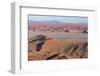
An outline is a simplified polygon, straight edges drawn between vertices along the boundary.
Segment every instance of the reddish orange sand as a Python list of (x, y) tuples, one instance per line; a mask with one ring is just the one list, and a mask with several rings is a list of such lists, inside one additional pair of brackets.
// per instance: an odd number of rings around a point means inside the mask
[(87, 50), (87, 45), (85, 45), (86, 43), (86, 41), (83, 41), (79, 40), (81, 41), (69, 40), (63, 40), (53, 39), (49, 39), (51, 40), (47, 40), (44, 44), (41, 50), (38, 52), (35, 50), (36, 46), (34, 45), (34, 41), (33, 43), (29, 43), (29, 49), (28, 56), (28, 60), (44, 60), (59, 59), (72, 59), (83, 58), (87, 58), (88, 55)]

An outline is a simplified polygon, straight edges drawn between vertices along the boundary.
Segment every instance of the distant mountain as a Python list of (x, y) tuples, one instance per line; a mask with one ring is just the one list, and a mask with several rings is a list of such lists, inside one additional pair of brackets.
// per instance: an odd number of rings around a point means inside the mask
[(27, 22), (30, 24), (28, 24), (29, 30), (38, 31), (43, 31), (46, 32), (44, 31), (58, 32), (78, 32), (87, 33), (88, 31), (88, 24), (86, 23), (67, 23), (56, 21), (31, 21)]

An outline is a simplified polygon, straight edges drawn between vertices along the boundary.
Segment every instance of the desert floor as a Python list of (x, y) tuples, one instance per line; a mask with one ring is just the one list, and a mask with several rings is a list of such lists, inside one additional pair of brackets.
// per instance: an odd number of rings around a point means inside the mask
[(36, 60), (50, 60), (54, 59), (52, 60), (61, 59), (75, 59), (84, 58), (88, 58), (88, 47), (87, 38), (80, 38), (80, 35), (79, 38), (72, 38), (58, 39), (50, 38), (45, 41), (42, 47), (39, 51), (36, 51), (36, 46), (34, 42), (28, 43), (28, 59), (29, 61)]

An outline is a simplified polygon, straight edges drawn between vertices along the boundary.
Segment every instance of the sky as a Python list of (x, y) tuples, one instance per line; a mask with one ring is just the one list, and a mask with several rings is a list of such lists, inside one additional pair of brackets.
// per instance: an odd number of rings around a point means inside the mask
[(58, 21), (68, 23), (88, 23), (88, 17), (84, 17), (74, 16), (50, 16), (36, 15), (29, 15), (28, 18), (28, 20), (35, 21)]

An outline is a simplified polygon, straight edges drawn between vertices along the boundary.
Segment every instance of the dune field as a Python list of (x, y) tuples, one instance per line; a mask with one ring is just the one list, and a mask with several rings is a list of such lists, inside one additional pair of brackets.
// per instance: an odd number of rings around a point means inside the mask
[[(48, 35), (47, 37), (47, 33), (43, 33), (43, 35), (34, 35), (39, 33), (33, 33), (33, 35), (29, 38), (28, 42), (29, 40), (28, 45), (28, 59), (29, 61), (34, 60), (45, 60), (60, 59), (72, 59), (87, 58), (88, 56), (88, 47), (87, 38), (87, 34), (79, 33), (66, 33), (66, 35), (62, 35), (61, 37), (60, 33), (54, 35), (50, 37)], [(33, 32), (29, 33), (32, 34), (32, 33)], [(50, 35), (50, 33), (48, 34), (49, 35)]]

